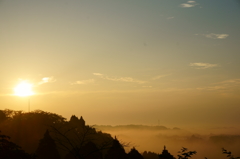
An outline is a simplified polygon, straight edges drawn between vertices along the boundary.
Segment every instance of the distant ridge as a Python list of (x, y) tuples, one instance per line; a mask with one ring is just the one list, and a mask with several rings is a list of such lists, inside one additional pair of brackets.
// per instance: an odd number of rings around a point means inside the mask
[[(104, 130), (102, 131), (107, 130), (134, 130), (139, 129), (154, 130), (171, 130), (171, 129), (164, 126), (157, 126), (141, 125), (130, 124), (128, 125), (118, 125), (114, 126), (108, 125), (95, 125), (94, 127), (97, 129)], [(174, 130), (178, 129), (180, 128), (174, 128)]]

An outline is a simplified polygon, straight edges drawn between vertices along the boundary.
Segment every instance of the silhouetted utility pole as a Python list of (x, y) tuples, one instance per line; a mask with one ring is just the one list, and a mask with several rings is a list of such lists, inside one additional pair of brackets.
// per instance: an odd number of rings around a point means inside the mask
[(30, 95), (28, 98), (28, 110), (30, 113)]

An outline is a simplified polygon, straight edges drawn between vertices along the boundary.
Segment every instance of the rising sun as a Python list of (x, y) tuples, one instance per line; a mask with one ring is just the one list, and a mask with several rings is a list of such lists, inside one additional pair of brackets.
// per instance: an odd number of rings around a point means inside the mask
[(14, 88), (14, 95), (21, 96), (30, 96), (34, 94), (34, 92), (32, 90), (32, 84), (29, 83), (25, 81), (24, 81), (20, 83)]

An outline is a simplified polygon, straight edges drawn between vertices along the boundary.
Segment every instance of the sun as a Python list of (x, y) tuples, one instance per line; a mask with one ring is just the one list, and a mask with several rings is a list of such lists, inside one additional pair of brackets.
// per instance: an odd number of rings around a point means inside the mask
[(25, 81), (23, 81), (17, 85), (14, 89), (14, 95), (18, 96), (22, 96), (22, 97), (26, 96), (30, 96), (34, 94), (34, 92), (32, 90), (32, 84), (29, 83)]

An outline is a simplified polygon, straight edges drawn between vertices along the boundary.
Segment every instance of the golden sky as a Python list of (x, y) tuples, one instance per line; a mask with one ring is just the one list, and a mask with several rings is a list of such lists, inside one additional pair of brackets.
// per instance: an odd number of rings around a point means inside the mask
[[(238, 125), (240, 121), (240, 49), (239, 45), (240, 35), (240, 3), (236, 0), (225, 1), (213, 0), (184, 1), (156, 0), (123, 0), (119, 1), (105, 0), (7, 0), (0, 0), (0, 70), (1, 74), (0, 89), (0, 109), (28, 110), (28, 101), (30, 97), (31, 110), (39, 109), (56, 113), (68, 118), (73, 114), (84, 117), (88, 124), (147, 124), (151, 125), (158, 124), (175, 126), (180, 125)], [(32, 85), (33, 95), (29, 97), (19, 97), (14, 95), (14, 89), (20, 82), (26, 82)]]

